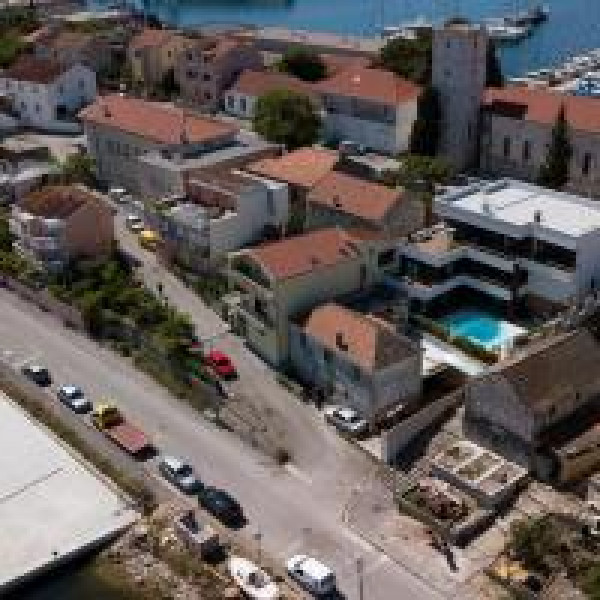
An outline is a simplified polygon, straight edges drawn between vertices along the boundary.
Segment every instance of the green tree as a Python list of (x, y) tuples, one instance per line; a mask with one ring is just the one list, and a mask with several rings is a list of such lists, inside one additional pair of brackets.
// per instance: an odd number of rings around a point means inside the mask
[(375, 65), (393, 72), (400, 76), (420, 84), (428, 84), (431, 80), (432, 50), (432, 35), (424, 34), (414, 39), (394, 38), (389, 40), (381, 49)]
[(498, 88), (503, 87), (504, 83), (504, 79), (499, 58), (498, 57), (495, 44), (491, 39), (488, 44), (486, 59), (486, 86)]
[(441, 130), (441, 125), (442, 115), (438, 91), (432, 86), (428, 85), (423, 90), (418, 100), (417, 107), (417, 117), (413, 125), (409, 142), (410, 146), (410, 152), (417, 155), (434, 157), (437, 152)]
[(552, 130), (550, 143), (545, 161), (540, 168), (538, 179), (538, 183), (542, 186), (557, 190), (561, 189), (569, 180), (570, 164), (573, 151), (570, 139), (569, 125), (566, 119), (564, 105), (562, 105)]
[(61, 173), (63, 181), (70, 184), (74, 183), (78, 183), (93, 187), (96, 185), (95, 163), (93, 158), (89, 154), (83, 153), (76, 153), (67, 156), (61, 167)]
[(0, 30), (0, 67), (5, 68), (9, 66), (14, 62), (24, 49), (25, 45), (20, 36), (14, 32), (10, 31), (3, 33)]
[(255, 131), (273, 143), (283, 144), (289, 150), (312, 144), (317, 141), (321, 125), (321, 120), (311, 99), (306, 95), (289, 90), (281, 89), (272, 91), (258, 98), (255, 107), (253, 126)]
[(327, 68), (321, 57), (315, 52), (307, 47), (290, 47), (284, 54), (278, 66), (280, 70), (307, 82), (315, 82), (324, 78), (327, 73)]

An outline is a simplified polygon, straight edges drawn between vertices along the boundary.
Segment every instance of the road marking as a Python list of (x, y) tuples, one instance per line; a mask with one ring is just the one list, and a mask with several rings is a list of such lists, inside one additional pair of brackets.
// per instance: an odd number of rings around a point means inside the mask
[(284, 468), (288, 471), (289, 474), (309, 485), (313, 484), (312, 478), (307, 474), (301, 470), (292, 463), (286, 463)]

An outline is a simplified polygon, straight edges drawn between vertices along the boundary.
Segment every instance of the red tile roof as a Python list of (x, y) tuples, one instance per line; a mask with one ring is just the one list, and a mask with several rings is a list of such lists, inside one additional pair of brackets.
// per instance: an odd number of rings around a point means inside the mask
[(311, 188), (323, 177), (332, 171), (339, 160), (339, 155), (337, 151), (315, 147), (303, 147), (276, 158), (267, 158), (248, 165), (245, 169), (250, 172), (258, 175), (306, 188)]
[(49, 84), (56, 80), (59, 76), (69, 69), (56, 62), (35, 57), (31, 55), (21, 55), (13, 64), (0, 74), (0, 77), (21, 81), (43, 84)]
[(263, 267), (265, 271), (278, 280), (286, 279), (300, 276), (320, 268), (331, 266), (358, 257), (358, 246), (342, 230), (331, 228), (308, 233), (285, 239), (247, 250), (247, 254)]
[(178, 145), (182, 143), (182, 129), (185, 122), (185, 140), (190, 143), (199, 143), (233, 135), (239, 130), (236, 126), (207, 118), (198, 116), (183, 109), (169, 105), (115, 94), (97, 98), (95, 102), (81, 111), (80, 118), (86, 122), (115, 128), (145, 138), (154, 142), (171, 145)]
[(369, 371), (387, 367), (415, 354), (417, 350), (414, 344), (409, 340), (400, 335), (388, 324), (370, 315), (364, 315), (335, 304), (326, 304), (312, 311), (304, 325), (304, 332), (320, 342), (324, 346), (331, 350), (344, 355), (352, 362)]
[(249, 96), (259, 96), (277, 89), (286, 89), (305, 94), (316, 98), (312, 84), (303, 81), (297, 78), (284, 73), (273, 71), (263, 71), (245, 70), (230, 89), (230, 91)]
[(595, 98), (573, 96), (561, 94), (545, 90), (536, 90), (518, 86), (508, 86), (500, 89), (490, 88), (486, 90), (483, 105), (489, 110), (517, 118), (546, 125), (554, 123), (562, 105), (564, 105), (566, 118), (571, 126), (577, 130), (596, 133), (600, 133), (600, 100)]
[(171, 30), (165, 29), (146, 28), (132, 38), (129, 45), (130, 49), (136, 50), (153, 47), (160, 47), (170, 42), (170, 41), (179, 34)]
[(93, 193), (77, 186), (48, 186), (37, 191), (31, 192), (23, 198), (19, 205), (20, 209), (24, 212), (40, 217), (52, 219), (62, 219), (67, 218), (89, 202), (99, 203), (100, 201)]
[(319, 180), (308, 195), (308, 202), (325, 206), (333, 210), (353, 215), (365, 220), (377, 222), (383, 219), (388, 212), (401, 200), (401, 192), (397, 190), (344, 173), (332, 171)]
[(338, 72), (331, 77), (314, 85), (320, 93), (354, 97), (386, 104), (398, 105), (410, 101), (416, 100), (421, 92), (421, 87), (407, 80), (403, 79), (388, 71), (372, 68), (368, 68), (358, 65)]

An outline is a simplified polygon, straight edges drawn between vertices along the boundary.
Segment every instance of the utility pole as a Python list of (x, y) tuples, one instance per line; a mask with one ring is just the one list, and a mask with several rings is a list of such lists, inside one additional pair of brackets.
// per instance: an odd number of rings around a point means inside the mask
[(364, 558), (360, 557), (356, 559), (356, 565), (358, 581), (358, 600), (364, 600)]

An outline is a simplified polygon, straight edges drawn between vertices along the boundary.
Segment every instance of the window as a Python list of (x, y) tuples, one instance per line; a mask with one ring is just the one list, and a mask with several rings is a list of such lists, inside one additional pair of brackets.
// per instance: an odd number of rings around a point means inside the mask
[(391, 264), (395, 258), (395, 249), (389, 249), (379, 253), (378, 258), (378, 266), (383, 266)]
[(202, 78), (204, 82), (205, 81), (211, 81), (211, 75), (208, 73), (204, 73)]
[(134, 53), (134, 57), (139, 59), (140, 57), (141, 59), (141, 52), (140, 50), (136, 50)]
[(61, 83), (58, 88), (59, 94), (64, 94), (64, 87)]
[(503, 154), (504, 158), (508, 158), (510, 157), (511, 147), (511, 141), (510, 137), (506, 136), (503, 140)]
[(169, 50), (167, 53), (168, 58), (171, 58), (172, 56), (172, 52)]
[(196, 79), (197, 77), (197, 72), (195, 71), (188, 70), (186, 73), (187, 80), (188, 79)]
[(468, 141), (471, 141), (472, 139), (472, 126), (470, 122), (469, 122), (467, 126), (467, 137)]
[(190, 52), (188, 52), (187, 55), (187, 59), (188, 61), (192, 61), (193, 59), (193, 54)]
[(267, 202), (267, 211), (269, 216), (274, 216), (275, 214), (275, 207), (273, 195), (273, 190), (269, 188), (267, 188), (267, 194), (266, 198)]
[(525, 140), (523, 144), (523, 154), (522, 152), (523, 162), (525, 163), (529, 162), (529, 161), (531, 157), (531, 149), (530, 142), (529, 140)]
[(80, 79), (79, 81), (78, 79), (78, 87), (80, 90), (85, 88), (85, 84), (84, 80)]
[(228, 108), (233, 109), (235, 106), (235, 100), (234, 96), (228, 96), (227, 99), (227, 104)]
[(244, 97), (240, 98), (240, 110), (244, 113), (246, 112), (247, 108), (247, 103), (246, 98), (242, 98)]
[(205, 92), (204, 95), (204, 99), (207, 100), (211, 100), (212, 96), (210, 92)]
[(585, 153), (583, 158), (582, 169), (582, 174), (587, 177), (590, 173), (592, 162), (592, 157), (590, 153)]
[(38, 114), (40, 112), (41, 108), (39, 103), (36, 103), (35, 106), (35, 110)]
[(452, 41), (448, 40), (446, 42), (446, 48), (449, 49), (451, 48), (451, 42)]

